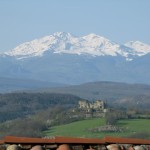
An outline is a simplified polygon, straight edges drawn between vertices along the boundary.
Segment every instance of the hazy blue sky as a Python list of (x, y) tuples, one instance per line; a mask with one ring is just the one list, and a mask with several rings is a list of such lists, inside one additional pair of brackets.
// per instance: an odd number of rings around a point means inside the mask
[(69, 32), (76, 36), (82, 36), (91, 33), (95, 33), (105, 37), (113, 41), (120, 43), (124, 43), (131, 40), (139, 40), (148, 44), (150, 44), (150, 0), (0, 0), (0, 51), (9, 50), (22, 43), (28, 41), (48, 35), (58, 31), (62, 31)]

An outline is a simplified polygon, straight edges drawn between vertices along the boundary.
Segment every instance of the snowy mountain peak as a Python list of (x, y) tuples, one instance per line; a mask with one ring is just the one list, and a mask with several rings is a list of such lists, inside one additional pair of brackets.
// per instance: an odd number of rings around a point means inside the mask
[(97, 38), (101, 36), (94, 34), (96, 33), (93, 33), (89, 34), (83, 37), (88, 38)]
[(135, 53), (139, 56), (145, 55), (146, 54), (150, 52), (150, 45), (143, 43), (139, 41), (131, 41), (125, 44), (127, 47), (128, 47), (132, 48), (134, 53)]
[(42, 38), (33, 40), (34, 41), (24, 43), (18, 46), (12, 50), (8, 52), (5, 53), (6, 55), (13, 56), (19, 59), (38, 56), (42, 56), (45, 52), (60, 53), (83, 55), (100, 56), (106, 56), (104, 55), (115, 56), (120, 55), (126, 58), (126, 60), (132, 60), (132, 56), (139, 56), (144, 55), (150, 52), (150, 45), (148, 45), (138, 41), (134, 42), (133, 41), (129, 42), (124, 45), (120, 45), (105, 38), (96, 34), (92, 33), (82, 37), (76, 37), (66, 32), (57, 32), (53, 34)]
[(73, 37), (70, 33), (64, 32), (57, 32), (52, 35), (56, 38), (60, 38), (64, 40), (67, 40)]
[(71, 36), (71, 34), (66, 32), (56, 32), (52, 35), (59, 37), (63, 37), (62, 38), (64, 37)]
[(94, 33), (90, 33), (92, 34), (89, 34), (85, 36), (81, 37), (84, 39), (88, 41), (93, 40), (91, 41), (96, 41), (97, 39), (98, 44), (101, 43), (105, 43), (107, 41), (108, 42), (112, 42), (106, 38), (103, 37), (95, 34)]

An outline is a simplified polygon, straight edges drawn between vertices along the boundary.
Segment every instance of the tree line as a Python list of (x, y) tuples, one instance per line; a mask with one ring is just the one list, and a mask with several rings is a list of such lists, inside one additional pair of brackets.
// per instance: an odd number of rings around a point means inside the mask
[(79, 97), (68, 94), (49, 93), (10, 93), (6, 94), (0, 94), (0, 108), (1, 106), (0, 113), (0, 122), (5, 122), (5, 121), (27, 116), (27, 115), (31, 115), (36, 113), (39, 111), (46, 109), (50, 107), (55, 107), (53, 106), (59, 105), (67, 107), (70, 107), (78, 103)]

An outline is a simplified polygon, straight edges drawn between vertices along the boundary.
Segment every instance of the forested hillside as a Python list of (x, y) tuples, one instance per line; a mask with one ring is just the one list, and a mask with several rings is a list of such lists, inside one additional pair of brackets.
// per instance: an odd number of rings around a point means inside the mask
[(37, 113), (39, 111), (49, 108), (55, 107), (59, 105), (60, 106), (65, 107), (72, 106), (77, 103), (80, 98), (79, 97), (68, 94), (64, 94), (48, 93), (10, 93), (8, 94), (0, 94), (0, 108), (1, 106), (0, 113), (0, 122), (2, 122), (13, 119), (18, 118), (25, 117), (25, 116)]
[(73, 86), (64, 87), (56, 88), (41, 89), (38, 91), (43, 92), (47, 92), (51, 93), (55, 92), (58, 93), (71, 94), (76, 95), (82, 98), (90, 100), (95, 100), (100, 99), (106, 101), (107, 101), (108, 104), (111, 105), (119, 107), (126, 107), (124, 108), (132, 107), (136, 107), (144, 109), (149, 109), (150, 105), (150, 85), (138, 84), (133, 84), (114, 82), (106, 82), (102, 81), (104, 82), (95, 82), (87, 83), (79, 85)]

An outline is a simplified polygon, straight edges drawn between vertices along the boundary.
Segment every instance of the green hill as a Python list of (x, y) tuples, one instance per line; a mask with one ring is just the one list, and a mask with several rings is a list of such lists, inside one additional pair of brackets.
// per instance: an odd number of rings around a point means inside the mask
[[(146, 119), (136, 119), (124, 120), (120, 120), (118, 121), (116, 126), (117, 126), (123, 129), (123, 131), (121, 132), (105, 132), (107, 131), (92, 132), (90, 129), (97, 127), (103, 126), (105, 125), (105, 121), (102, 117), (101, 119), (95, 118), (97, 119), (93, 119), (87, 120), (79, 121), (64, 125), (56, 126), (52, 127), (48, 130), (44, 132), (44, 135), (47, 136), (64, 136), (83, 137), (90, 137), (94, 138), (96, 137), (101, 138), (107, 136), (111, 136), (130, 137), (135, 137), (150, 138), (150, 130), (149, 125), (150, 127), (150, 120)], [(141, 136), (143, 135), (144, 137)]]

